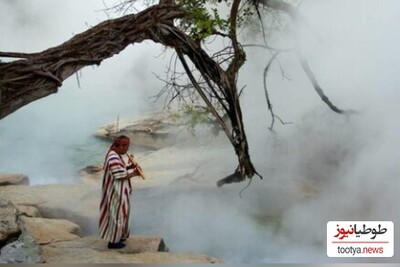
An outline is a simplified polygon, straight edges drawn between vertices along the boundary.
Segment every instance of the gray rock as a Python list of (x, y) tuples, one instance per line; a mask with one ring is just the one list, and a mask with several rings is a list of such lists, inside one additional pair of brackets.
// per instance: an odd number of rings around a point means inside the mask
[(11, 201), (0, 198), (0, 246), (2, 246), (0, 253), (0, 263), (38, 263), (42, 262), (39, 253), (39, 248), (27, 231), (25, 229), (23, 221), (21, 221), (19, 212)]
[(7, 243), (9, 239), (17, 237), (21, 232), (21, 230), (17, 222), (18, 217), (17, 210), (13, 204), (8, 200), (6, 199), (0, 198), (0, 246), (3, 244)]
[(25, 242), (22, 240), (18, 240), (4, 246), (0, 251), (0, 263), (41, 263), (43, 262), (39, 254), (39, 247), (31, 242)]

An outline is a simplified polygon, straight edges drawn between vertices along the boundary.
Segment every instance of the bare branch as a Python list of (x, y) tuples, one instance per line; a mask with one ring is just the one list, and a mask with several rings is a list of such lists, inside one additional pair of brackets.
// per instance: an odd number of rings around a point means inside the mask
[(34, 54), (36, 53), (25, 53), (9, 52), (0, 52), (0, 57), (17, 58), (30, 58), (36, 55)]
[(307, 61), (299, 54), (301, 53), (297, 53), (298, 57), (298, 58), (303, 69), (310, 80), (315, 90), (320, 97), (323, 102), (328, 105), (329, 108), (335, 112), (341, 114), (346, 114), (357, 113), (353, 110), (344, 110), (340, 109), (331, 102), (327, 96), (326, 96), (318, 82), (314, 74), (310, 68)]
[(275, 114), (274, 114), (272, 106), (269, 95), (268, 93), (266, 80), (267, 74), (272, 63), (276, 58), (279, 54), (281, 52), (276, 52), (270, 59), (268, 63), (264, 69), (263, 78), (263, 82), (265, 95), (267, 103), (268, 110), (270, 111), (272, 120), (269, 129), (273, 129), (274, 124), (275, 120)]

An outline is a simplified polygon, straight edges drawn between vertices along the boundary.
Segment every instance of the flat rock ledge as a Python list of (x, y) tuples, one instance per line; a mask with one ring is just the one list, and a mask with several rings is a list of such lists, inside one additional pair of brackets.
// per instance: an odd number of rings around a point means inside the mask
[(42, 257), (46, 263), (222, 263), (221, 260), (202, 255), (169, 253), (167, 248), (162, 238), (155, 236), (132, 236), (126, 242), (126, 247), (122, 249), (114, 250), (107, 249), (107, 242), (96, 237), (85, 237), (72, 241), (51, 243), (42, 247)]

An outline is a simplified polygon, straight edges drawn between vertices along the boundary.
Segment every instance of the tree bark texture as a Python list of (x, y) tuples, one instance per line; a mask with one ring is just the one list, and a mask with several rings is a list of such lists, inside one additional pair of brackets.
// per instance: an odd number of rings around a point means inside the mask
[(105, 59), (109, 58), (125, 49), (128, 45), (141, 42), (146, 39), (150, 39), (150, 32), (157, 32), (160, 22), (184, 16), (185, 11), (175, 6), (153, 6), (142, 12), (103, 22), (92, 28), (80, 34), (76, 35), (65, 43), (38, 53), (27, 54), (19, 53), (1, 53), (0, 56), (22, 57), (23, 59), (6, 63), (0, 63), (0, 89), (1, 93), (0, 106), (0, 120), (25, 105), (56, 92), (64, 80), (84, 67), (90, 65), (98, 65)]

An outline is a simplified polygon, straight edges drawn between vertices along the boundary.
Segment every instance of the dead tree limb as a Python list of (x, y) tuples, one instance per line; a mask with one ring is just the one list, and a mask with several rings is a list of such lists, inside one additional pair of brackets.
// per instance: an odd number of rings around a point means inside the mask
[[(301, 54), (298, 50), (297, 52), (297, 56), (304, 71), (311, 82), (315, 90), (320, 97), (323, 102), (332, 110), (337, 113), (342, 114), (351, 114), (356, 112), (352, 110), (344, 110), (339, 108), (331, 102), (324, 92), (322, 88), (319, 84), (307, 61)], [(290, 4), (280, 0), (255, 0), (254, 4), (256, 5), (260, 4), (275, 10), (281, 11), (289, 15), (293, 21), (295, 23), (307, 25), (306, 21), (301, 15), (298, 11), (297, 8)], [(264, 87), (266, 91), (265, 77), (272, 60), (274, 60), (278, 53), (276, 53), (271, 59), (264, 71)], [(268, 96), (267, 91), (266, 92), (268, 106), (271, 112), (273, 119), (272, 126), (274, 122), (274, 115), (272, 111)]]
[(353, 110), (344, 110), (339, 108), (331, 102), (329, 98), (327, 97), (322, 88), (319, 84), (307, 61), (299, 54), (298, 53), (298, 57), (301, 65), (304, 71), (311, 82), (315, 90), (320, 97), (323, 102), (332, 110), (337, 113), (342, 114), (348, 114), (357, 113)]

